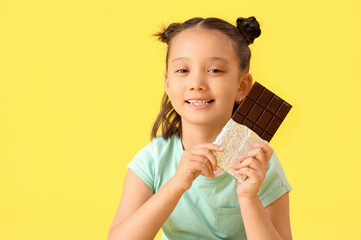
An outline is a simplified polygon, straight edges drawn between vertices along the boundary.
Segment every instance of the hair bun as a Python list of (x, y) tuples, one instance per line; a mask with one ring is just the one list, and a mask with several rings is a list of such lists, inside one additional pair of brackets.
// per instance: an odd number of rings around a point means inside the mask
[(166, 29), (164, 26), (162, 31), (155, 34), (158, 38), (158, 39), (164, 43), (168, 44), (171, 38), (173, 33), (181, 24), (179, 23), (171, 23)]
[(237, 28), (240, 32), (248, 45), (252, 43), (253, 43), (254, 39), (260, 36), (261, 32), (260, 26), (258, 22), (254, 16), (252, 16), (247, 18), (239, 17), (237, 20)]

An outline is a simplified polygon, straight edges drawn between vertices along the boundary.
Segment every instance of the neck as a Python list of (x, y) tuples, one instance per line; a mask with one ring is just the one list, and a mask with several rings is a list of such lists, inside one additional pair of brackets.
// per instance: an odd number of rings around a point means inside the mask
[(185, 149), (204, 143), (212, 143), (216, 138), (222, 129), (226, 122), (218, 124), (217, 126), (213, 126), (199, 125), (191, 124), (182, 121), (182, 140), (183, 148)]

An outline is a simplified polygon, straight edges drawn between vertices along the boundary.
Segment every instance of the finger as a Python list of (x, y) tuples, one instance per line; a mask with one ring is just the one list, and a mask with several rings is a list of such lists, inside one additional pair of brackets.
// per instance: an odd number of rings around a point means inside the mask
[(206, 148), (210, 150), (220, 152), (224, 150), (225, 148), (222, 146), (216, 144), (210, 143), (204, 143), (202, 144), (197, 145), (193, 148), (195, 149), (196, 148)]
[(258, 172), (260, 172), (264, 170), (265, 169), (264, 165), (254, 158), (250, 157), (251, 158), (246, 158), (245, 160), (240, 163), (234, 164), (231, 166), (233, 169), (238, 170), (242, 168), (250, 168)]
[(241, 155), (243, 156), (237, 157), (236, 162), (230, 165), (231, 168), (236, 169), (240, 169), (242, 167), (242, 163), (246, 158), (247, 160), (247, 156), (245, 155)]
[(213, 171), (216, 171), (217, 169), (217, 160), (215, 156), (212, 151), (206, 148), (199, 148), (197, 149), (192, 149), (191, 152), (192, 154), (199, 155), (206, 157), (210, 162), (212, 166)]
[(247, 153), (240, 155), (237, 156), (236, 160), (240, 162), (241, 162), (245, 159), (247, 158)]
[(213, 173), (211, 164), (207, 158), (203, 156), (197, 155), (192, 155), (192, 159), (193, 161), (196, 165), (196, 170), (201, 171), (205, 176), (210, 177), (214, 177), (214, 173)]
[(259, 143), (255, 143), (251, 145), (255, 148), (261, 148), (264, 153), (265, 154), (267, 159), (269, 160), (271, 157), (274, 151), (273, 148), (272, 148), (267, 144)]
[(238, 155), (236, 159), (236, 162), (231, 165), (230, 167), (235, 169), (239, 169), (241, 166), (240, 162), (241, 164), (247, 157), (247, 152), (246, 154)]
[(260, 173), (264, 172), (262, 171), (267, 171), (267, 166), (256, 159), (251, 157), (246, 159), (241, 163), (240, 162), (241, 167), (239, 168), (242, 168), (247, 167), (252, 169)]
[(248, 152), (247, 153), (247, 158), (252, 157), (256, 159), (263, 164), (267, 164), (267, 158), (265, 154), (261, 148), (259, 147), (255, 148), (254, 148)]
[(259, 174), (254, 169), (248, 168), (241, 168), (240, 170), (236, 171), (237, 176), (238, 175), (242, 175), (246, 176), (249, 181), (252, 181), (254, 183), (259, 180), (261, 179)]

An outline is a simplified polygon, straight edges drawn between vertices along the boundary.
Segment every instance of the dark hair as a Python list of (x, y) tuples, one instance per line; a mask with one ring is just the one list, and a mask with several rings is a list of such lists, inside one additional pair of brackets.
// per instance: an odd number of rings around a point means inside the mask
[[(239, 17), (236, 22), (237, 26), (232, 25), (228, 22), (218, 18), (206, 18), (196, 17), (188, 20), (183, 23), (171, 23), (168, 27), (164, 27), (161, 31), (154, 34), (159, 40), (167, 44), (166, 69), (168, 69), (168, 63), (169, 51), (171, 47), (172, 40), (176, 35), (184, 30), (197, 27), (199, 28), (217, 30), (225, 34), (231, 38), (234, 44), (234, 48), (240, 63), (240, 70), (248, 73), (250, 64), (251, 52), (248, 45), (253, 43), (254, 39), (260, 36), (261, 32), (259, 23), (254, 16), (247, 18)], [(161, 127), (163, 139), (167, 139), (171, 137), (175, 134), (181, 137), (182, 132), (181, 125), (181, 117), (174, 109), (166, 93), (164, 93), (161, 104), (161, 109), (151, 131), (151, 139), (157, 136), (158, 129)], [(233, 111), (237, 108), (236, 102)]]

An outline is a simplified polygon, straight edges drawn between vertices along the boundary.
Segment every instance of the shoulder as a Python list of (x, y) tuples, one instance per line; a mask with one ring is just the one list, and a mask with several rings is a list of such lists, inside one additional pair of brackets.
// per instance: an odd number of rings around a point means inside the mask
[(136, 157), (142, 156), (151, 157), (157, 159), (161, 158), (166, 155), (170, 152), (177, 151), (179, 150), (180, 139), (176, 136), (174, 136), (168, 139), (164, 139), (161, 135), (157, 135), (159, 136), (153, 138), (151, 142), (140, 150), (137, 154)]
[(151, 188), (153, 192), (157, 191), (174, 173), (176, 171), (179, 161), (181, 153), (181, 143), (180, 139), (176, 135), (168, 139), (164, 139), (161, 135), (152, 139), (150, 143), (141, 149), (127, 166), (127, 167), (131, 169)]
[(279, 177), (280, 179), (283, 183), (287, 183), (287, 179), (283, 168), (279, 159), (276, 153), (274, 151), (272, 156), (270, 160), (268, 163), (268, 170), (267, 174), (274, 177)]
[(266, 176), (258, 192), (258, 195), (265, 208), (267, 206), (279, 198), (284, 194), (292, 190), (292, 188), (286, 177), (286, 175), (279, 159), (275, 152), (274, 152), (271, 158), (268, 163), (268, 168)]

